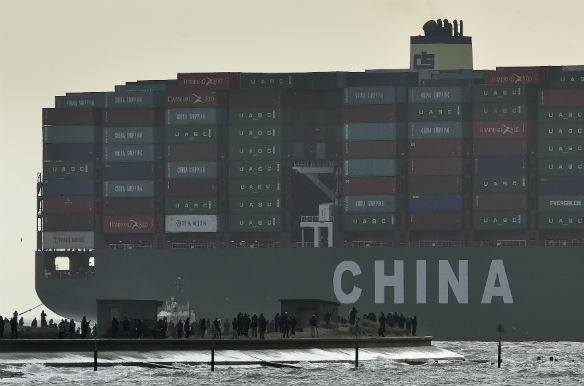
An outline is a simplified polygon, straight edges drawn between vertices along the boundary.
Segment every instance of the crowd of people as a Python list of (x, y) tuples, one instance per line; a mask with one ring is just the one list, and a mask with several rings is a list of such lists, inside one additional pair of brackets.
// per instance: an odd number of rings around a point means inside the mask
[[(411, 336), (416, 336), (418, 322), (416, 316), (411, 317), (402, 315), (403, 313), (399, 314), (396, 312), (384, 314), (382, 311), (378, 316), (371, 312), (362, 316), (363, 318), (371, 321), (379, 323), (378, 334), (379, 336), (384, 337), (387, 326), (395, 328), (405, 329)], [(357, 326), (359, 321), (357, 314), (358, 310), (354, 307), (350, 310), (348, 322), (352, 325)]]

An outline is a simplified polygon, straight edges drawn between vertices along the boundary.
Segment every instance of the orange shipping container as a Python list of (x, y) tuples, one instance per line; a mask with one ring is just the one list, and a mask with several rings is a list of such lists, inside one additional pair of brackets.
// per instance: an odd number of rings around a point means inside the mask
[(539, 106), (554, 106), (561, 107), (584, 106), (584, 89), (580, 88), (572, 88), (570, 89), (558, 89), (540, 90), (538, 96)]
[(379, 194), (395, 194), (396, 190), (396, 177), (352, 177), (343, 179), (343, 193), (346, 195)]
[(216, 160), (218, 156), (217, 144), (213, 143), (214, 144), (170, 144), (166, 145), (166, 162), (185, 161), (195, 161)]
[(548, 82), (549, 69), (504, 69), (506, 70), (484, 71), (485, 83), (488, 84), (526, 84), (543, 85)]
[(50, 196), (43, 198), (43, 214), (72, 214), (93, 213), (94, 209), (94, 198), (91, 196)]
[(240, 73), (217, 72), (219, 73), (177, 73), (177, 88), (182, 89), (213, 90), (235, 88), (239, 88), (240, 80)]
[(458, 157), (462, 155), (462, 140), (418, 140), (409, 142), (408, 156), (412, 158), (421, 157), (419, 158), (432, 157)]

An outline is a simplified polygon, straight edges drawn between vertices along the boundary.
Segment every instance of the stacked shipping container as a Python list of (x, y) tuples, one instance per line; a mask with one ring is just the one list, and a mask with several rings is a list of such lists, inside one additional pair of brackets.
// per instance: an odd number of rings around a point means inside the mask
[(451, 231), (462, 230), (464, 226), (463, 212), (464, 208), (463, 194), (463, 163), (464, 139), (469, 137), (470, 131), (469, 115), (470, 87), (414, 87), (409, 89), (408, 162), (409, 229), (413, 231)]
[[(528, 141), (533, 135), (533, 120), (536, 108), (535, 99), (536, 91), (534, 86), (507, 84), (489, 84), (476, 86), (473, 90), (473, 182), (472, 213), (474, 230), (498, 230), (527, 229), (529, 225), (528, 220)], [(494, 73), (489, 78), (498, 79)]]
[(538, 226), (540, 230), (575, 230), (584, 229), (584, 71), (563, 71), (550, 74), (550, 89), (540, 90), (538, 97), (539, 106), (538, 127)]

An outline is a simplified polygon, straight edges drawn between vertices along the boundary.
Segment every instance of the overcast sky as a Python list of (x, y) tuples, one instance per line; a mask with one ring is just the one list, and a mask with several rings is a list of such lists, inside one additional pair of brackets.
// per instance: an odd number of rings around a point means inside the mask
[(360, 71), (373, 68), (407, 68), (409, 64), (409, 36), (422, 34), (422, 23), (434, 18), (463, 19), (465, 35), (473, 36), (474, 69), (493, 69), (497, 66), (528, 65), (567, 65), (584, 64), (584, 51), (581, 46), (583, 1), (558, 0), (551, 2), (516, 0), (210, 0), (103, 0), (97, 1), (67, 0), (0, 0), (0, 315), (7, 316), (15, 310), (23, 311), (39, 304), (34, 288), (34, 253), (36, 246), (36, 178), (42, 167), (41, 108), (54, 106), (54, 96), (69, 92), (113, 90), (114, 85), (136, 80), (176, 78), (176, 72), (240, 71), (245, 72)]

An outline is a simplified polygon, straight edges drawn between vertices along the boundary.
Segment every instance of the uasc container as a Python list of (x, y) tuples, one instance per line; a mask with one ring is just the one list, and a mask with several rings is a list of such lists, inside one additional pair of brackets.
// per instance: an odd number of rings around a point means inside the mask
[(230, 179), (228, 191), (231, 196), (239, 195), (246, 196), (271, 196), (280, 194), (283, 190), (282, 180), (275, 178), (249, 178), (247, 179)]
[(473, 88), (473, 101), (478, 102), (501, 102), (524, 101), (531, 101), (535, 99), (537, 95), (537, 92), (535, 86), (528, 86), (508, 84), (487, 84), (483, 85), (475, 85)]
[(528, 103), (514, 102), (507, 102), (503, 103), (493, 102), (482, 102), (473, 104), (473, 119), (480, 121), (507, 120), (528, 120), (533, 118), (534, 116), (535, 109), (531, 107)]
[(343, 214), (342, 219), (342, 229), (345, 231), (354, 231), (358, 232), (365, 231), (389, 231), (397, 229), (396, 220), (396, 215), (393, 213), (373, 213), (371, 214)]
[(542, 106), (538, 108), (538, 121), (541, 123), (561, 122), (570, 123), (580, 123), (584, 122), (584, 107), (552, 107)]
[(167, 143), (213, 143), (218, 142), (218, 137), (221, 126), (213, 125), (205, 125), (201, 126), (195, 125), (193, 126), (167, 126), (165, 129)]
[(409, 121), (418, 122), (431, 122), (454, 121), (467, 121), (470, 117), (469, 104), (451, 103), (410, 103), (408, 106), (408, 115)]
[(229, 213), (253, 214), (266, 213), (281, 213), (283, 209), (282, 204), (282, 198), (277, 196), (271, 197), (247, 197), (235, 196), (229, 198)]
[(230, 143), (229, 148), (229, 160), (274, 160), (281, 159), (283, 155), (281, 145), (277, 143)]
[(538, 157), (548, 157), (553, 158), (558, 157), (562, 158), (569, 157), (580, 157), (584, 156), (584, 141), (568, 140), (539, 140), (538, 143)]
[(584, 176), (584, 158), (540, 158), (538, 161), (538, 176)]
[(46, 179), (69, 178), (92, 178), (94, 173), (93, 163), (90, 161), (45, 161), (43, 164), (43, 175)]
[(527, 191), (527, 178), (524, 174), (519, 176), (473, 176), (473, 192), (482, 193), (496, 193), (519, 192), (523, 192)]
[(540, 140), (551, 139), (577, 139), (579, 140), (584, 139), (584, 124), (580, 123), (539, 123), (537, 129), (538, 133), (538, 137)]
[(184, 198), (167, 197), (165, 201), (165, 214), (217, 214), (217, 198), (212, 196), (208, 197)]
[(563, 213), (546, 212), (542, 213), (538, 213), (538, 229), (556, 229), (579, 230), (584, 229), (584, 214), (573, 214)]
[(503, 230), (512, 229), (527, 229), (528, 225), (527, 219), (527, 215), (525, 212), (513, 211), (507, 212), (474, 212), (472, 216), (472, 227), (476, 230), (495, 230), (499, 229)]
[(262, 177), (274, 177), (281, 176), (283, 172), (281, 161), (267, 160), (244, 160), (242, 161), (233, 161), (229, 162), (228, 170), (229, 178), (239, 178)]
[(279, 125), (238, 125), (234, 124), (229, 126), (229, 142), (280, 142), (282, 139), (282, 131), (290, 131), (290, 128)]

